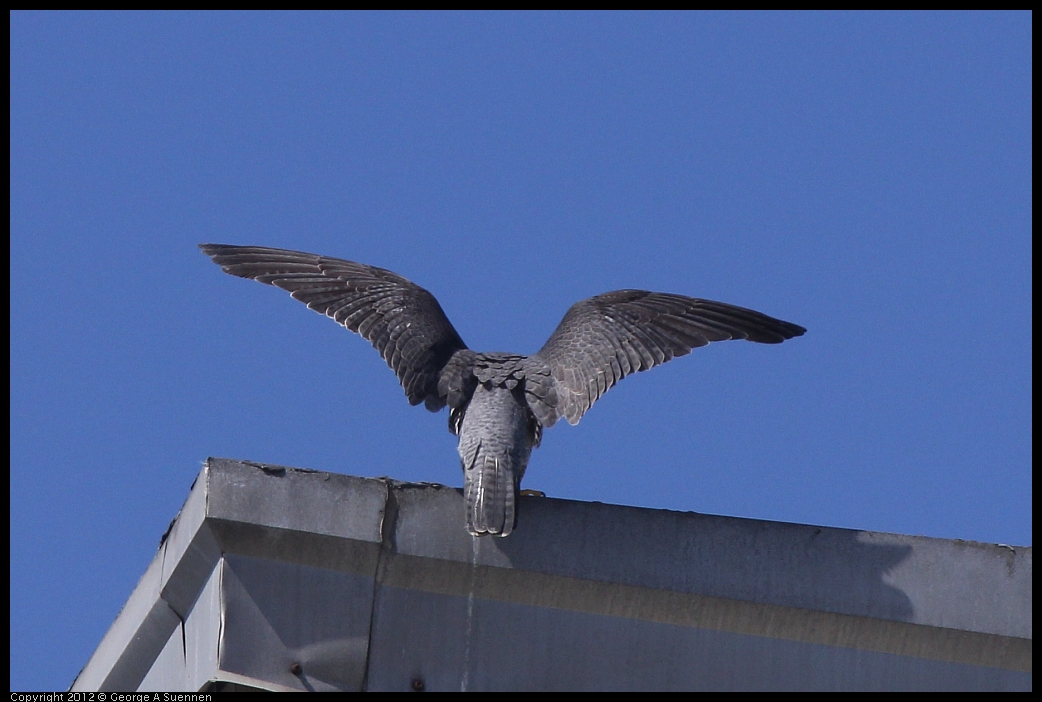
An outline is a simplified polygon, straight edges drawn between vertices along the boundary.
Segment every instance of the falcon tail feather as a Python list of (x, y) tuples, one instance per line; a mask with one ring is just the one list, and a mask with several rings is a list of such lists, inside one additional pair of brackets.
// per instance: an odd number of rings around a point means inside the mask
[(472, 535), (479, 536), (489, 534), (504, 536), (511, 534), (515, 524), (516, 495), (518, 486), (517, 473), (508, 456), (479, 455), (478, 459), (465, 470), (464, 496), (466, 505), (467, 529)]

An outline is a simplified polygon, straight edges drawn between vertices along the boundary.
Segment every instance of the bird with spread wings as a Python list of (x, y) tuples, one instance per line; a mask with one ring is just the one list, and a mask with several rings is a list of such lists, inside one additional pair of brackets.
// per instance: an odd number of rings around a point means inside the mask
[(449, 406), (449, 430), (459, 437), (458, 449), (463, 467), (466, 527), (472, 535), (509, 535), (516, 524), (517, 495), (532, 449), (539, 445), (543, 431), (564, 417), (573, 426), (604, 393), (625, 376), (655, 367), (710, 342), (739, 339), (772, 345), (806, 333), (803, 327), (729, 304), (671, 294), (636, 290), (616, 290), (575, 303), (541, 349), (536, 354), (480, 353), (468, 349), (431, 292), (388, 270), (327, 256), (265, 247), (203, 244), (199, 248), (228, 274), (259, 281), (286, 290), (296, 299), (370, 341), (397, 376), (411, 404), (422, 403), (433, 413)]

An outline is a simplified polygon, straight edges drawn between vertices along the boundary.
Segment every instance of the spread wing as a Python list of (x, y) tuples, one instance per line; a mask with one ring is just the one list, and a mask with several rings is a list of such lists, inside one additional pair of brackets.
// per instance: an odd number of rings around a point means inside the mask
[(202, 244), (199, 248), (227, 273), (278, 287), (289, 292), (291, 296), (369, 340), (396, 374), (412, 405), (424, 402), (433, 412), (446, 405), (445, 397), (438, 393), (438, 376), (455, 352), (467, 348), (432, 294), (391, 271), (340, 259), (301, 252), (263, 247)]
[(534, 386), (528, 393), (529, 403), (543, 426), (550, 426), (561, 416), (574, 425), (598, 398), (625, 376), (654, 367), (714, 341), (741, 339), (762, 343), (777, 343), (805, 333), (805, 328), (751, 310), (723, 303), (670, 294), (636, 290), (618, 290), (590, 298), (574, 304), (541, 350), (531, 358), (530, 382), (541, 378), (536, 369), (541, 368), (545, 389)]

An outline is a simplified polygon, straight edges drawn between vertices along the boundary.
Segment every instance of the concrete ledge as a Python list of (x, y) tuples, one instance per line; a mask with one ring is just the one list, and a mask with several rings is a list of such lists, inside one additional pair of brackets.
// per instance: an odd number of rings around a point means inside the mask
[(140, 583), (71, 690), (189, 690), (212, 689), (326, 690), (488, 689), (769, 690), (1030, 690), (1031, 684), (1032, 550), (1022, 548), (539, 498), (522, 498), (517, 529), (509, 538), (472, 538), (463, 529), (462, 491), (438, 485), (400, 483), (221, 459), (210, 459)]

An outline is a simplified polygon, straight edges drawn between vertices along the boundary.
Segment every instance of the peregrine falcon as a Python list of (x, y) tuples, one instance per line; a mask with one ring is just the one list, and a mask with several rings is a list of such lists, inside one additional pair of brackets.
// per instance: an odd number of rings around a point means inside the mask
[(540, 445), (542, 431), (563, 418), (574, 426), (597, 399), (625, 376), (660, 365), (710, 342), (737, 339), (774, 344), (806, 333), (803, 327), (737, 306), (673, 294), (636, 290), (616, 290), (574, 303), (543, 347), (536, 354), (480, 353), (468, 349), (431, 292), (388, 270), (327, 256), (265, 247), (203, 244), (199, 248), (228, 274), (259, 281), (286, 290), (296, 299), (370, 341), (397, 376), (411, 404), (423, 403), (432, 413), (449, 406), (449, 430), (459, 437), (458, 448), (463, 470), (467, 530), (474, 535), (509, 536), (516, 523), (517, 495), (532, 449)]

